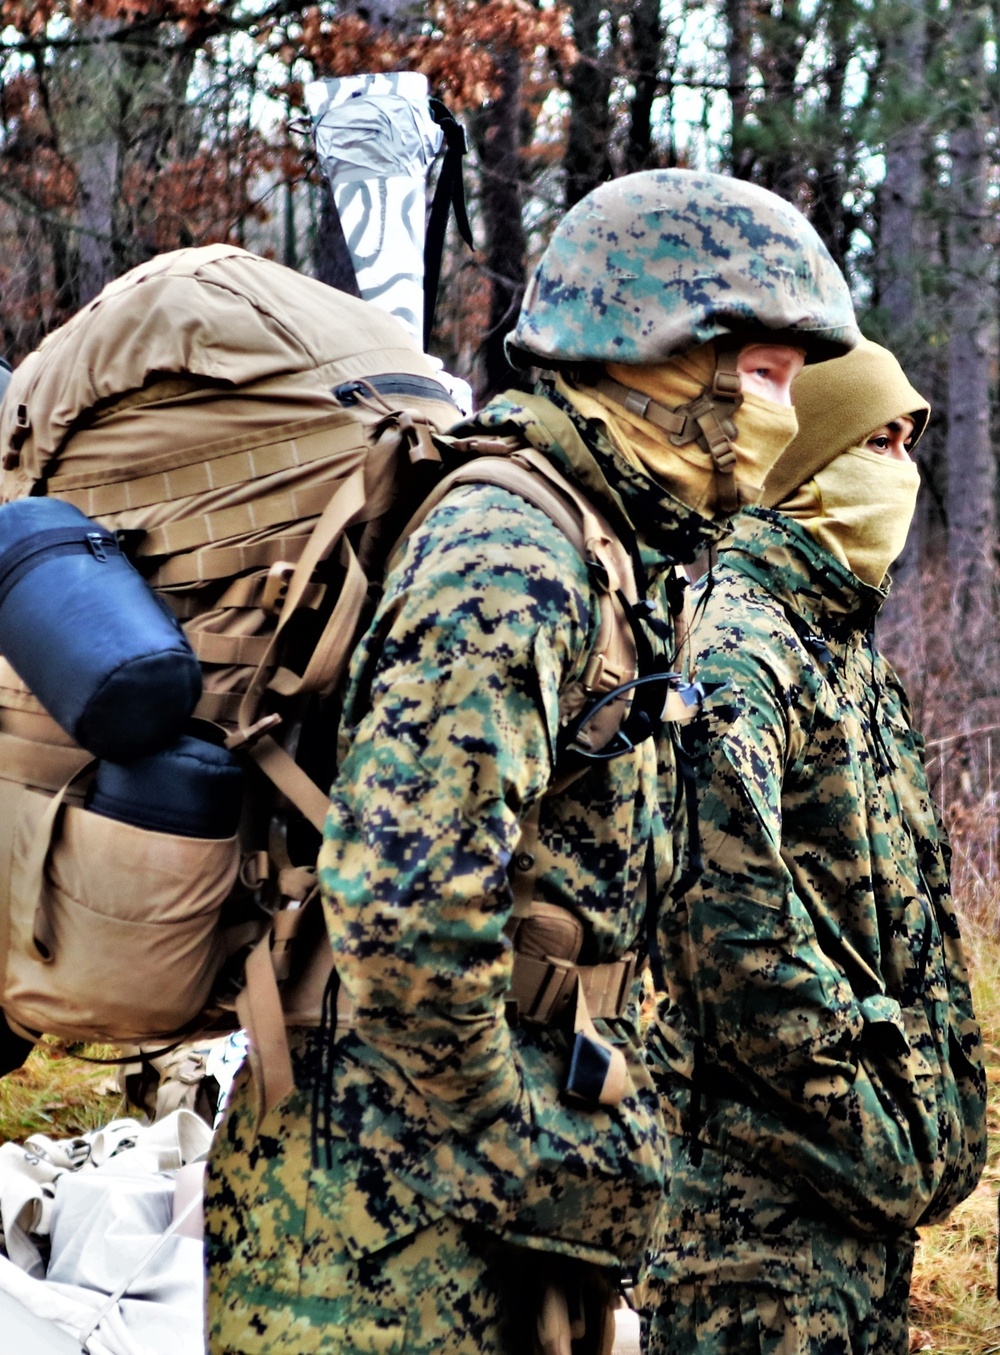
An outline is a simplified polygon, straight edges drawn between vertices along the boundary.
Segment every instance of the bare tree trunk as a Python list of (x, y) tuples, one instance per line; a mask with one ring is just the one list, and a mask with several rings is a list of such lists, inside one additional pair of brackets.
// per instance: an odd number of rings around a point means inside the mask
[[(898, 22), (890, 27), (885, 50), (884, 102), (897, 109), (898, 125), (886, 135), (885, 173), (878, 197), (878, 247), (876, 253), (875, 300), (885, 319), (885, 341), (899, 359), (917, 390), (930, 394), (931, 374), (924, 336), (925, 324), (920, 272), (927, 259), (928, 222), (921, 206), (926, 181), (925, 161), (928, 126), (917, 110), (926, 108), (927, 92), (926, 71), (928, 35), (925, 4), (921, 1), (898, 7)], [(928, 492), (922, 490), (905, 550), (894, 568), (897, 588), (906, 588), (915, 583), (928, 546)], [(920, 446), (923, 458), (931, 445), (930, 440)]]
[(66, 136), (67, 145), (76, 142), (78, 222), (80, 226), (78, 300), (81, 305), (92, 299), (115, 276), (113, 247), (117, 188), (120, 171), (120, 138), (117, 133), (115, 88), (118, 80), (119, 57), (116, 48), (105, 39), (116, 27), (112, 20), (94, 17), (87, 22), (86, 32), (96, 40), (76, 74), (76, 110)]
[(815, 158), (815, 193), (810, 219), (838, 266), (844, 269), (855, 221), (854, 211), (844, 206), (845, 191), (856, 157), (856, 149), (846, 131), (849, 114), (845, 108), (845, 85), (848, 66), (853, 54), (852, 22), (855, 14), (854, 0), (831, 0), (828, 10), (827, 39), (830, 57), (822, 76), (827, 89), (825, 104), (828, 133)]
[(503, 338), (515, 324), (526, 285), (527, 243), (522, 219), (521, 58), (512, 46), (497, 54), (502, 91), (492, 106), (474, 115), (472, 123), (480, 163), (482, 208), (486, 239), (486, 269), (491, 282), (489, 327), (483, 349), (483, 376), (479, 399), (485, 399), (510, 385), (515, 376), (503, 349)]
[(660, 0), (634, 0), (630, 13), (631, 37), (631, 51), (630, 55), (634, 93), (629, 113), (628, 133), (625, 148), (624, 167), (626, 173), (656, 166), (652, 143), (652, 108), (658, 89), (658, 76), (663, 36)]
[(113, 223), (118, 163), (118, 143), (110, 139), (82, 147), (77, 157), (78, 207), (80, 238), (78, 251), (79, 269), (78, 296), (80, 306), (93, 299), (114, 276)]
[(954, 8), (961, 27), (958, 34), (960, 69), (953, 73), (953, 85), (964, 91), (950, 139), (951, 171), (949, 242), (951, 288), (948, 384), (947, 490), (948, 558), (957, 615), (966, 615), (977, 593), (992, 581), (995, 523), (996, 468), (990, 438), (990, 368), (995, 349), (995, 272), (990, 244), (983, 47), (976, 10), (965, 0)]
[(806, 176), (806, 168), (794, 143), (797, 120), (797, 83), (800, 65), (811, 25), (803, 16), (799, 0), (784, 0), (780, 5), (774, 4), (767, 19), (759, 21), (758, 36), (761, 40), (763, 52), (758, 64), (765, 86), (763, 96), (755, 106), (763, 150), (757, 160), (757, 176), (763, 185), (790, 201), (799, 202), (801, 189)]
[(731, 129), (729, 157), (731, 171), (735, 178), (747, 179), (751, 177), (754, 163), (754, 153), (746, 138), (746, 120), (750, 105), (749, 87), (750, 57), (750, 44), (753, 20), (753, 0), (726, 0), (725, 15), (727, 30), (726, 46), (731, 117)]
[(567, 87), (570, 101), (569, 130), (564, 158), (565, 182), (565, 204), (568, 209), (612, 174), (608, 150), (611, 130), (609, 61), (600, 54), (601, 27), (606, 15), (606, 7), (601, 0), (571, 0), (575, 44), (579, 53), (579, 59), (571, 72)]

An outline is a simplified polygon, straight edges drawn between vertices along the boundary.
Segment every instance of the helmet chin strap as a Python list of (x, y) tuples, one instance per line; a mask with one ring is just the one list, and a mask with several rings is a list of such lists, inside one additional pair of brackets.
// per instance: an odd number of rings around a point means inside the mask
[(616, 381), (605, 373), (594, 384), (595, 389), (636, 416), (647, 420), (668, 433), (671, 443), (677, 447), (697, 442), (712, 457), (718, 490), (718, 506), (726, 514), (735, 513), (741, 505), (741, 497), (736, 477), (737, 456), (733, 445), (737, 432), (733, 416), (742, 402), (741, 381), (737, 367), (738, 349), (730, 349), (719, 353), (711, 386), (706, 388), (694, 399), (674, 409), (670, 409), (635, 389)]

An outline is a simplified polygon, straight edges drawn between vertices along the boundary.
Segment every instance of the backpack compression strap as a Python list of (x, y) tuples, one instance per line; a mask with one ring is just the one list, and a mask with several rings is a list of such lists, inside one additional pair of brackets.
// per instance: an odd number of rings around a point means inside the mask
[[(569, 718), (597, 694), (610, 693), (636, 675), (636, 642), (622, 599), (633, 605), (638, 599), (631, 559), (624, 545), (594, 506), (540, 453), (504, 439), (470, 439), (454, 444), (461, 450), (481, 453), (445, 477), (419, 507), (389, 554), (388, 573), (401, 547), (454, 486), (492, 484), (515, 493), (544, 512), (587, 561), (601, 599), (598, 637), (581, 679), (562, 695), (559, 715)], [(247, 982), (238, 1004), (238, 1016), (251, 1037), (260, 1116), (292, 1090), (293, 1077), (285, 1030), (286, 1020), (275, 967), (294, 940), (293, 932), (308, 910), (303, 906), (277, 912), (273, 931), (260, 940), (247, 965)], [(241, 731), (230, 741), (247, 752), (310, 822), (322, 832), (329, 799), (267, 731), (268, 719), (251, 724), (264, 684), (265, 662), (241, 713)], [(290, 581), (281, 619), (292, 613), (317, 564), (343, 532), (362, 500), (358, 483), (323, 515)], [(596, 966), (594, 975), (573, 972), (579, 1009), (574, 1023), (581, 1031), (589, 1029), (588, 997), (613, 986), (621, 993), (621, 961), (608, 966)], [(545, 855), (531, 821), (524, 828), (536, 845), (532, 853), (519, 843), (519, 855), (531, 858), (532, 866), (514, 874), (515, 917), (527, 917), (536, 880), (542, 871)], [(617, 734), (627, 700), (609, 702), (584, 728), (592, 748), (600, 748)], [(537, 975), (519, 975), (518, 1002), (528, 1007), (537, 1005), (550, 978), (548, 962)], [(339, 623), (325, 630), (339, 639), (334, 670), (346, 663), (354, 633)], [(666, 719), (691, 720), (697, 712), (671, 690), (663, 712)], [(557, 793), (583, 773), (581, 768), (556, 778), (549, 791)], [(608, 1086), (624, 1086), (612, 1051)], [(296, 1024), (318, 1024), (304, 1008), (295, 1012)]]

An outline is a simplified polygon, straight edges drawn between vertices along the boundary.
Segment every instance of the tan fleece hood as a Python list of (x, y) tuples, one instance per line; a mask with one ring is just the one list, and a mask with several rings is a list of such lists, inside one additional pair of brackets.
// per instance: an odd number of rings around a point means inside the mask
[(928, 402), (913, 388), (892, 352), (864, 338), (848, 355), (805, 367), (794, 383), (793, 399), (800, 430), (772, 468), (765, 483), (762, 503), (770, 508), (779, 505), (841, 453), (862, 445), (873, 430), (905, 413), (914, 419), (914, 445), (926, 426), (930, 408)]

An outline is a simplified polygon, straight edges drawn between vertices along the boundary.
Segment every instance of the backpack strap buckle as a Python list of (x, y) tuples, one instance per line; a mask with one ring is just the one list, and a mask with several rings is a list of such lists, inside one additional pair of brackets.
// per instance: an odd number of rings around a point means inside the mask
[(295, 569), (295, 564), (284, 561), (278, 561), (271, 565), (265, 580), (260, 599), (260, 606), (265, 612), (276, 615), (280, 612), (288, 593), (289, 584)]
[(244, 751), (258, 742), (263, 736), (272, 732), (281, 724), (281, 716), (277, 714), (270, 714), (244, 729), (239, 729), (228, 735), (224, 742), (224, 746), (230, 751)]

